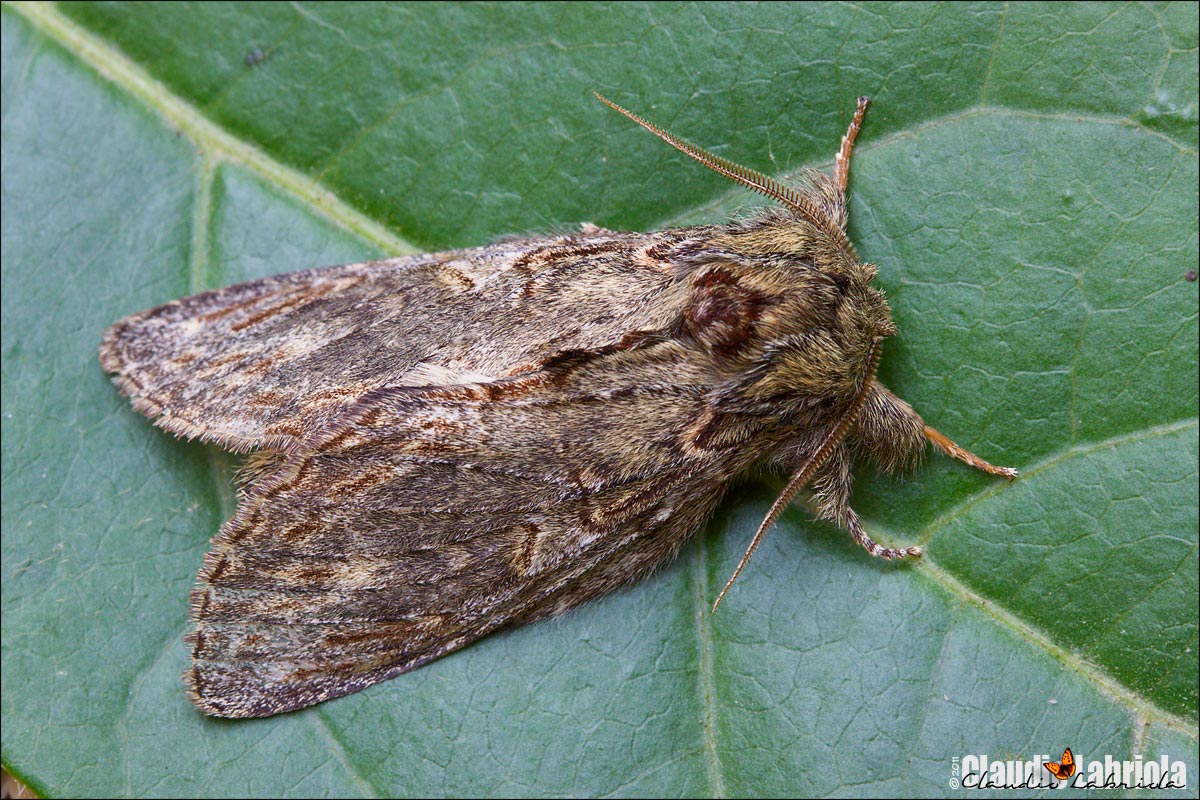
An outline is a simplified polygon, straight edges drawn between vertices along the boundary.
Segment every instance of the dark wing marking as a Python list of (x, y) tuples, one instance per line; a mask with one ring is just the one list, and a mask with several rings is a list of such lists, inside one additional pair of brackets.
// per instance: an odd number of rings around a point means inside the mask
[(192, 597), (194, 665), (186, 676), (195, 703), (208, 714), (237, 717), (272, 715), (340, 696), (421, 665), (503, 626), (545, 618), (645, 575), (674, 554), (711, 513), (732, 477), (753, 457), (750, 427), (715, 444), (706, 440), (708, 364), (674, 342), (580, 359), (498, 382), (451, 387), (393, 387), (376, 390), (306, 449), (282, 458), (248, 487), (236, 514), (216, 539)]
[(292, 451), (369, 391), (382, 386), (485, 382), (535, 368), (561, 352), (617, 346), (628, 333), (662, 331), (676, 323), (687, 287), (669, 267), (703, 229), (655, 234), (618, 234), (592, 229), (585, 235), (507, 242), (487, 247), (312, 270), (258, 280), (186, 298), (124, 318), (105, 331), (100, 362), (137, 409), (174, 434), (204, 439), (243, 453), (259, 446)]

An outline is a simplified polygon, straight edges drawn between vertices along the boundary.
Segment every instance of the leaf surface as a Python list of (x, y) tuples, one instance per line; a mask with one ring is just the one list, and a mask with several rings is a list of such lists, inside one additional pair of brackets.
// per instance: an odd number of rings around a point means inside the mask
[[(1197, 13), (1195, 5), (572, 5), (115, 4), (3, 7), (3, 764), (44, 795), (951, 795), (951, 759), (974, 752), (1004, 758), (1171, 755), (1198, 773), (1197, 296), (1185, 273), (1197, 268)], [(648, 581), (552, 622), (501, 634), (371, 690), (292, 715), (237, 724), (201, 717), (182, 695), (187, 595), (211, 536), (232, 511), (234, 459), (211, 448), (173, 441), (130, 410), (96, 362), (100, 331), (123, 315), (196, 291), (264, 275), (394, 253), (471, 246), (508, 234), (557, 230), (585, 221), (627, 230), (717, 220), (760, 205), (594, 102), (593, 88), (711, 151), (788, 180), (805, 166), (828, 167), (859, 93), (874, 98), (852, 171), (851, 235), (879, 271), (901, 333), (885, 345), (881, 378), (952, 439), (1024, 475), (1008, 486), (936, 457), (897, 480), (861, 472), (854, 502), (878, 539), (929, 547), (920, 563), (882, 564), (800, 507), (785, 514), (715, 616), (707, 611), (780, 486), (771, 482), (742, 485), (679, 560)]]

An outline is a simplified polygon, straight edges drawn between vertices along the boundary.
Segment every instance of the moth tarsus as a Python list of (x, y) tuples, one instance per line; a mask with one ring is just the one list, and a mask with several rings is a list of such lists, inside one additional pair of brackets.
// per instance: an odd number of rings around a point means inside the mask
[(100, 361), (137, 410), (172, 432), (247, 453), (237, 511), (216, 536), (191, 597), (189, 696), (204, 713), (233, 717), (269, 716), (341, 696), (426, 663), (501, 627), (547, 618), (643, 577), (674, 556), (710, 515), (733, 480), (762, 464), (791, 476), (734, 573), (735, 579), (768, 529), (800, 490), (808, 489), (817, 514), (842, 526), (869, 552), (887, 558), (917, 554), (919, 548), (886, 548), (872, 541), (849, 503), (854, 452), (887, 471), (911, 467), (928, 445), (989, 473), (1013, 477), (952, 443), (874, 378), (883, 338), (896, 333), (884, 295), (871, 285), (877, 268), (860, 260), (846, 234), (849, 163), (867, 104), (861, 97), (830, 176), (810, 171), (795, 185), (755, 172), (690, 144), (600, 97), (605, 102), (703, 165), (781, 203), (751, 220), (638, 234), (585, 226), (578, 233), (279, 275), (185, 298), (123, 319), (105, 332)]

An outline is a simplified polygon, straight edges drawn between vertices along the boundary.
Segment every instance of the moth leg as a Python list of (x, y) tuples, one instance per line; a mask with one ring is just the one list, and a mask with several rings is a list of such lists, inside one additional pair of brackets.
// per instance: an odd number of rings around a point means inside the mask
[(869, 459), (879, 468), (888, 472), (913, 466), (923, 453), (927, 441), (946, 454), (986, 473), (1012, 479), (1018, 476), (1017, 470), (993, 465), (956, 444), (947, 437), (925, 423), (918, 413), (879, 382), (875, 380), (849, 438), (857, 453)]
[(835, 158), (836, 171), (836, 181), (844, 193), (848, 184), (849, 164), (854, 142), (861, 128), (862, 122), (869, 102), (869, 98), (862, 96), (858, 98), (856, 111), (847, 132), (843, 137), (840, 149)]
[(1018, 477), (1018, 471), (1013, 468), (995, 466), (983, 459), (958, 445), (943, 434), (928, 425), (923, 425), (924, 436), (938, 449), (947, 455), (986, 473), (993, 475), (1004, 477), (1011, 481)]
[(922, 551), (921, 547), (891, 548), (882, 546), (873, 540), (866, 532), (859, 517), (848, 503), (853, 480), (849, 450), (843, 443), (833, 452), (813, 483), (813, 501), (819, 516), (840, 526), (848, 531), (858, 544), (874, 556), (891, 560), (911, 556), (920, 556)]
[(913, 556), (921, 556), (923, 552), (922, 548), (918, 546), (913, 546), (902, 548), (888, 548), (878, 544), (867, 534), (857, 514), (851, 508), (847, 507), (845, 528), (851, 533), (857, 543), (874, 556), (890, 560)]
[(873, 381), (870, 391), (848, 439), (857, 455), (868, 460), (878, 469), (889, 473), (915, 467), (925, 450), (924, 421), (910, 406), (877, 381)]

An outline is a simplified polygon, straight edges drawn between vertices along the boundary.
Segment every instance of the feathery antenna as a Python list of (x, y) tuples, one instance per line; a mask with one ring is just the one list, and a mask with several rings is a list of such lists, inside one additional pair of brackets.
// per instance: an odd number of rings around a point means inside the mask
[[(680, 151), (712, 170), (732, 180), (779, 202), (795, 213), (830, 233), (848, 253), (853, 253), (853, 249), (842, 231), (829, 224), (827, 218), (808, 200), (795, 191), (776, 180), (751, 169), (744, 167), (692, 144), (651, 123), (608, 99), (597, 92), (592, 92), (600, 101), (628, 118)], [(851, 129), (856, 134), (865, 107), (864, 98), (860, 98), (858, 111)], [(850, 147), (844, 140), (842, 148), (848, 161)]]

